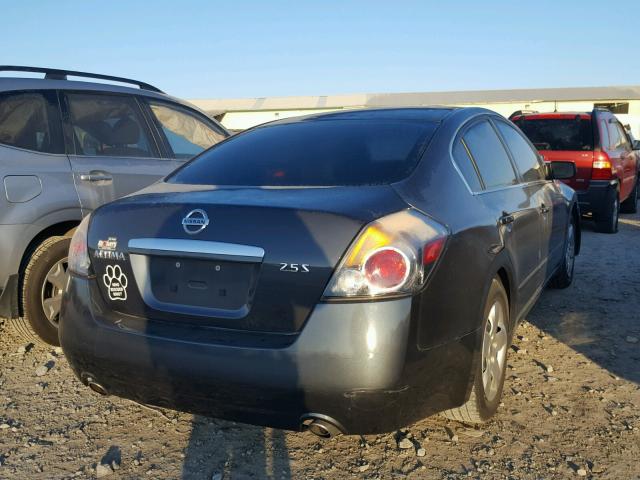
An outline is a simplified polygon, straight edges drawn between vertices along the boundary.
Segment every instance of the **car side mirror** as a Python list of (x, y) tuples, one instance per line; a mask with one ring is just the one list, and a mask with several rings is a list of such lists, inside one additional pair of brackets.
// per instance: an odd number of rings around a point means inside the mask
[(640, 140), (633, 140), (633, 142), (632, 146), (633, 150), (640, 150)]
[(555, 179), (560, 180), (572, 178), (576, 175), (576, 165), (572, 162), (561, 162), (555, 161), (553, 162), (545, 163), (545, 171), (547, 178), (551, 180)]

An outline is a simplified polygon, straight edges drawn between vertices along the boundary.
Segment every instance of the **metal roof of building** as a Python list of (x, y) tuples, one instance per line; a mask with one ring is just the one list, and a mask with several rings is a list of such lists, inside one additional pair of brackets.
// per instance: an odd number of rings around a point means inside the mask
[(640, 86), (630, 86), (553, 88), (463, 91), (399, 93), (350, 94), (342, 95), (274, 97), (227, 99), (192, 99), (192, 103), (207, 111), (225, 112), (238, 111), (295, 110), (341, 108), (348, 107), (378, 107), (401, 106), (440, 105), (473, 104), (527, 102), (596, 100), (640, 100)]

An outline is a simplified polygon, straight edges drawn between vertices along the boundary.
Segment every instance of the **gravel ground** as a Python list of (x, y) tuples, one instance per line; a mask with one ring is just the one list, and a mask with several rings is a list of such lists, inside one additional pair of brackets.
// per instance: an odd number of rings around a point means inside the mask
[(509, 357), (504, 402), (495, 420), (477, 430), (439, 417), (428, 418), (397, 433), (362, 438), (351, 436), (322, 441), (311, 435), (267, 429), (144, 407), (122, 399), (100, 397), (81, 385), (74, 377), (61, 351), (22, 344), (6, 323), (1, 325), (0, 414), (0, 479), (103, 478), (185, 478), (219, 480), (233, 478), (419, 478), (562, 479), (575, 477), (621, 479), (640, 479), (640, 216), (622, 216), (618, 235), (595, 234), (589, 221), (584, 223), (583, 250), (577, 262), (575, 285), (564, 291), (547, 290), (520, 329)]

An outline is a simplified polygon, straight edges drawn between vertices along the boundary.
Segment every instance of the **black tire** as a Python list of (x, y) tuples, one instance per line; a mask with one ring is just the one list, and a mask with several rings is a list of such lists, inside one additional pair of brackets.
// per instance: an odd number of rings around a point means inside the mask
[(562, 262), (554, 276), (548, 285), (553, 288), (562, 289), (569, 287), (573, 280), (574, 272), (576, 241), (576, 228), (577, 228), (575, 216), (571, 215), (571, 219), (567, 227), (566, 239), (563, 254), (563, 258)]
[(594, 215), (595, 225), (595, 229), (599, 232), (612, 234), (618, 232), (619, 202), (618, 193), (616, 189), (611, 189), (608, 194), (605, 206), (600, 214)]
[(623, 213), (631, 213), (629, 214), (637, 213), (638, 209), (637, 207), (638, 199), (638, 193), (639, 185), (640, 181), (636, 181), (634, 188), (627, 199), (621, 203), (620, 210)]
[[(476, 353), (476, 359), (477, 367), (474, 373), (473, 385), (469, 398), (462, 406), (448, 410), (442, 413), (446, 418), (466, 423), (475, 424), (486, 423), (496, 412), (500, 403), (506, 373), (507, 353), (511, 344), (512, 325), (510, 320), (508, 296), (500, 280), (496, 278), (492, 281), (483, 312), (484, 317), (482, 325), (483, 337), (479, 349)], [(491, 392), (485, 387), (484, 374), (490, 366), (485, 363), (484, 348), (485, 339), (488, 334), (487, 330), (490, 324), (489, 319), (492, 308), (496, 303), (500, 305), (504, 314), (503, 321), (503, 332), (505, 336), (504, 353), (502, 363), (499, 367), (500, 374), (498, 379), (491, 383)]]
[[(67, 265), (66, 260), (68, 256), (70, 238), (57, 236), (48, 238), (35, 249), (24, 269), (22, 280), (22, 294), (21, 298), (23, 313), (22, 317), (14, 320), (15, 329), (25, 341), (59, 346), (58, 332), (59, 306), (55, 314), (55, 305), (66, 285)], [(49, 315), (45, 313), (45, 303), (47, 307)], [(59, 268), (63, 270), (53, 270)]]

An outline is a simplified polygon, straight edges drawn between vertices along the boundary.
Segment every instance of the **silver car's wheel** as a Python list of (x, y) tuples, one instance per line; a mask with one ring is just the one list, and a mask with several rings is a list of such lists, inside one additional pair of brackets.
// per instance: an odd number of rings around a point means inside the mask
[(59, 322), (59, 317), (62, 298), (63, 293), (68, 280), (68, 259), (65, 257), (53, 265), (47, 274), (41, 290), (41, 298), (43, 311), (46, 317), (56, 328)]
[(25, 341), (59, 346), (58, 329), (61, 313), (62, 298), (68, 279), (68, 257), (70, 238), (66, 237), (56, 236), (45, 239), (32, 253), (23, 272), (22, 287), (22, 316), (13, 321), (15, 328)]
[(502, 383), (508, 345), (508, 333), (506, 325), (504, 308), (501, 302), (495, 302), (492, 306), (488, 315), (484, 332), (482, 350), (482, 378), (485, 396), (489, 402), (493, 401), (497, 394)]

